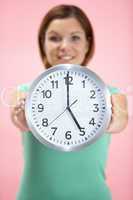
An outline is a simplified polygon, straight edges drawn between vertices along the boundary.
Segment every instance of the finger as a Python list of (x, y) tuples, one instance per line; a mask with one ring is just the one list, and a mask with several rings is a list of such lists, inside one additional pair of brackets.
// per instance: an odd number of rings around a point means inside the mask
[(20, 126), (19, 116), (20, 110), (18, 113), (14, 112), (11, 112), (11, 119), (12, 121), (17, 127)]
[(19, 99), (18, 103), (14, 106), (14, 109), (17, 110), (20, 108), (24, 109), (25, 107), (25, 99)]

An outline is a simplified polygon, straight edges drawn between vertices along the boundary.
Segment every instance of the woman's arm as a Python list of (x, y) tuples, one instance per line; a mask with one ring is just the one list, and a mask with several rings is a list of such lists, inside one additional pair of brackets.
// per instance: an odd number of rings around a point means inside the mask
[(125, 95), (123, 94), (115, 94), (111, 95), (112, 110), (112, 114), (111, 121), (107, 130), (108, 132), (113, 133), (118, 133), (122, 131), (127, 125), (128, 121), (128, 115), (127, 100)]
[(17, 90), (15, 91), (14, 91), (12, 96), (11, 99), (11, 105), (10, 109), (11, 119), (14, 125), (22, 132), (30, 131), (29, 130), (26, 120), (25, 115), (25, 104), (26, 94), (25, 92), (21, 92)]

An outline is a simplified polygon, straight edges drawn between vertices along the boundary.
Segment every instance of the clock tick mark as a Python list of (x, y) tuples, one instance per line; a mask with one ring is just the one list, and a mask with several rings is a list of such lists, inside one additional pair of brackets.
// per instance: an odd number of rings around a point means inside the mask
[(59, 73), (57, 71), (56, 76), (59, 76)]

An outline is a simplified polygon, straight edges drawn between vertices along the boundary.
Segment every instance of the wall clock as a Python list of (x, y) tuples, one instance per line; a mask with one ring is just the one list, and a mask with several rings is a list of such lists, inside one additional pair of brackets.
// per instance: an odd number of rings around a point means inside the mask
[(95, 142), (101, 135), (105, 133), (107, 127), (108, 127), (111, 117), (111, 105), (110, 94), (107, 87), (100, 77), (95, 73), (87, 68), (83, 66), (72, 64), (61, 64), (52, 67), (41, 74), (32, 84), (29, 91), (26, 101), (25, 110), (27, 122), (30, 129), (33, 134), (40, 142), (49, 147), (57, 150), (66, 151), (73, 151), (82, 149), (82, 148)]

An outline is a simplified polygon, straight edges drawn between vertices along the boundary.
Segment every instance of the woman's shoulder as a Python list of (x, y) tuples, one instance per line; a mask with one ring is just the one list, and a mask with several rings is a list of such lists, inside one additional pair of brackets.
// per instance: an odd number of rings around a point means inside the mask
[(121, 93), (120, 88), (114, 86), (108, 85), (107, 84), (108, 89), (111, 94), (116, 94)]
[(32, 82), (27, 82), (29, 83), (24, 83), (17, 86), (17, 90), (21, 92), (28, 92)]

